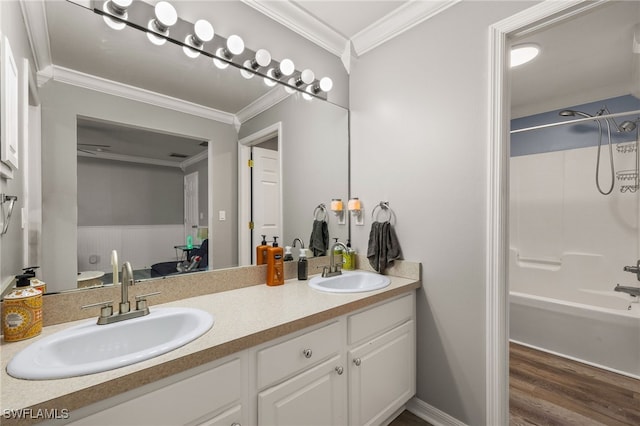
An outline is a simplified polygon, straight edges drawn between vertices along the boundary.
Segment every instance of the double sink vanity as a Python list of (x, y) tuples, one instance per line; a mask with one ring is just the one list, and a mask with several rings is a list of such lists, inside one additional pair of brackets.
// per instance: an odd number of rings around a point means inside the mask
[[(165, 279), (153, 285), (160, 293), (147, 316), (104, 326), (95, 324), (95, 320), (69, 321), (47, 326), (36, 339), (2, 345), (2, 396), (3, 424), (31, 424), (47, 420), (37, 414), (57, 416), (56, 424), (209, 424), (247, 425), (254, 424), (380, 424), (396, 413), (415, 394), (415, 291), (420, 285), (420, 264), (398, 260), (387, 276), (358, 271), (329, 278), (312, 277), (308, 282), (289, 278), (283, 286), (270, 287), (260, 283), (264, 267), (249, 267), (207, 272), (177, 279)], [(6, 373), (8, 362), (26, 356), (22, 369), (31, 380), (18, 379)], [(68, 294), (50, 302), (60, 308), (70, 303)], [(145, 293), (145, 282), (132, 287), (132, 293)], [(284, 275), (292, 278), (296, 272), (289, 266)], [(22, 419), (13, 418), (8, 412), (23, 413)], [(60, 335), (67, 340), (60, 345)]]

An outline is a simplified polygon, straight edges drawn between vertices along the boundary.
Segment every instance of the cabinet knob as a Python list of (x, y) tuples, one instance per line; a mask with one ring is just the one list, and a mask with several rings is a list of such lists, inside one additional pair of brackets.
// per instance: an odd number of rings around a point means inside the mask
[(353, 362), (356, 366), (360, 366), (362, 361), (361, 360), (360, 358), (357, 358), (353, 360)]
[(336, 371), (338, 375), (342, 375), (344, 371), (344, 368), (342, 366), (338, 366), (335, 368), (335, 372)]
[(309, 358), (311, 358), (312, 354), (312, 350), (310, 349), (304, 349), (303, 352), (304, 357), (308, 359)]

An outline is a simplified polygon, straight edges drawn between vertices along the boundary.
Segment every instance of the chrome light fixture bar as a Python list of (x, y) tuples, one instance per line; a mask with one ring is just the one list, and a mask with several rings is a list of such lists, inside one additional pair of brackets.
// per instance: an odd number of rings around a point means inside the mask
[(317, 80), (312, 70), (296, 71), (293, 61), (285, 59), (279, 62), (273, 59), (268, 51), (261, 49), (254, 51), (246, 47), (241, 37), (233, 34), (227, 38), (215, 33), (213, 26), (205, 20), (198, 20), (195, 24), (181, 19), (173, 6), (168, 1), (161, 1), (154, 6), (142, 1), (122, 0), (91, 0), (92, 11), (101, 16), (110, 27), (116, 30), (129, 26), (145, 33), (155, 46), (168, 42), (181, 46), (188, 58), (196, 58), (201, 55), (211, 58), (216, 67), (223, 69), (231, 66), (239, 69), (244, 78), (251, 78), (255, 75), (262, 77), (268, 86), (283, 85), (289, 93), (301, 92), (305, 99), (317, 98), (326, 100), (328, 92), (334, 84), (328, 76)]

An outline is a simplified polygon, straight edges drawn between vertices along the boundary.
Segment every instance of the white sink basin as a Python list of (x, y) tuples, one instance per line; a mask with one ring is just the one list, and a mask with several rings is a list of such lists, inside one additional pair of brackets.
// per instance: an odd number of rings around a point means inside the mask
[(343, 271), (341, 275), (326, 278), (318, 277), (312, 278), (309, 282), (309, 286), (317, 290), (335, 293), (348, 293), (363, 292), (381, 289), (387, 287), (390, 283), (390, 279), (386, 276), (374, 273), (363, 271)]
[(183, 308), (151, 308), (151, 313), (145, 316), (105, 325), (97, 325), (95, 319), (37, 340), (20, 352), (8, 363), (7, 370), (8, 374), (16, 378), (36, 380), (66, 378), (106, 371), (143, 361), (171, 351), (196, 339), (205, 333), (213, 326), (214, 318), (208, 313), (199, 309)]

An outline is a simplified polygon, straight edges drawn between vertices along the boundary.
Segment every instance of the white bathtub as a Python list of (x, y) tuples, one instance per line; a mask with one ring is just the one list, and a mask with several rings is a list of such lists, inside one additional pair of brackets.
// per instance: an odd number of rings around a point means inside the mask
[(576, 360), (634, 378), (640, 379), (640, 304), (628, 302), (632, 299), (621, 293), (584, 290), (579, 290), (574, 296), (581, 303), (564, 301), (512, 291), (510, 293), (510, 340), (521, 344)]

